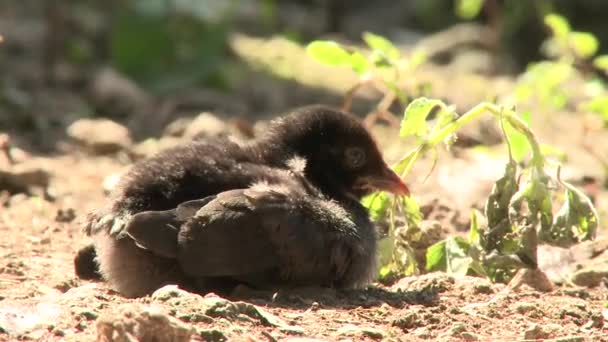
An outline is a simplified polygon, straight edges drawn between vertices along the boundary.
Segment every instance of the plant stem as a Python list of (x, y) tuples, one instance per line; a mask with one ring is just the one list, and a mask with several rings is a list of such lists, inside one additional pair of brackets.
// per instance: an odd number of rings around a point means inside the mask
[(481, 103), (471, 109), (454, 121), (439, 131), (431, 134), (426, 140), (426, 142), (430, 147), (434, 147), (440, 143), (451, 134), (452, 134), (459, 129), (477, 117), (485, 111), (489, 110), (488, 103)]
[(423, 143), (414, 150), (407, 153), (397, 165), (409, 158), (411, 158), (401, 174), (407, 175), (414, 163), (423, 152), (438, 145), (451, 134), (455, 133), (459, 129), (485, 112), (489, 112), (497, 117), (504, 116), (511, 125), (519, 132), (525, 135), (532, 149), (532, 157), (531, 164), (539, 174), (543, 174), (544, 160), (538, 140), (535, 134), (531, 131), (526, 122), (521, 119), (514, 110), (504, 108), (487, 102), (483, 102), (474, 107), (440, 130), (429, 135)]

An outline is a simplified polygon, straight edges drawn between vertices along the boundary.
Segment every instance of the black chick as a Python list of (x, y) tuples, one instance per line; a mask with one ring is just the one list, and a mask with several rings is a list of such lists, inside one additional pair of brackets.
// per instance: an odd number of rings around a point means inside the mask
[(189, 276), (200, 281), (196, 284), (205, 288), (211, 280), (216, 285), (220, 279), (231, 280), (260, 288), (314, 285), (337, 287), (353, 287), (366, 284), (373, 279), (376, 270), (375, 263), (376, 241), (375, 230), (364, 208), (354, 199), (346, 198), (338, 202), (327, 198), (301, 175), (296, 172), (275, 171), (273, 183), (262, 181), (246, 189), (229, 190), (214, 196), (181, 204), (175, 209), (164, 211), (149, 211), (136, 214), (131, 219), (125, 231), (139, 246), (164, 257), (177, 259), (184, 272)]
[[(173, 258), (152, 253), (136, 246), (134, 240), (125, 236), (125, 226), (129, 224), (133, 215), (146, 211), (161, 211), (174, 209), (184, 202), (219, 194), (229, 190), (249, 188), (252, 184), (262, 181), (279, 185), (285, 178), (277, 173), (299, 167), (305, 181), (315, 188), (326, 198), (338, 203), (354, 203), (362, 196), (376, 189), (380, 189), (406, 195), (408, 189), (398, 176), (388, 168), (371, 136), (355, 117), (323, 106), (307, 106), (274, 121), (265, 136), (246, 145), (240, 145), (228, 140), (198, 141), (160, 153), (156, 156), (136, 164), (123, 178), (122, 183), (110, 206), (94, 213), (88, 218), (87, 233), (93, 235), (98, 271), (114, 289), (126, 296), (139, 296), (147, 294), (166, 283), (187, 283), (189, 278)], [(76, 258), (76, 266), (91, 264), (86, 258)], [(87, 257), (92, 253), (82, 253)]]

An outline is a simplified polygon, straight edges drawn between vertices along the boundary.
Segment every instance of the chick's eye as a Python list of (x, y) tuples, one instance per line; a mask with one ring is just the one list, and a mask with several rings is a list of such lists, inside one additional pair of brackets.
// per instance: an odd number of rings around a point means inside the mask
[(364, 150), (360, 148), (356, 147), (350, 147), (352, 148), (347, 148), (345, 152), (345, 159), (346, 165), (350, 168), (358, 168), (364, 165), (366, 161), (366, 155)]

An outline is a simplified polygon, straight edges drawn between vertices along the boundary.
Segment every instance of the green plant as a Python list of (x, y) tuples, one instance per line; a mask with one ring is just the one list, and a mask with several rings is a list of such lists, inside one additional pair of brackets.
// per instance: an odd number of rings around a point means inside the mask
[[(531, 64), (520, 78), (515, 95), (516, 102), (520, 103), (535, 98), (542, 105), (557, 109), (562, 109), (569, 103), (575, 102), (582, 111), (599, 114), (608, 126), (608, 94), (599, 76), (600, 72), (608, 75), (608, 55), (596, 55), (599, 48), (599, 43), (596, 37), (591, 33), (572, 30), (567, 19), (555, 13), (544, 16), (544, 22), (551, 32), (550, 36), (543, 45), (542, 49), (549, 59), (544, 61)], [(582, 99), (576, 99), (570, 96), (571, 91), (567, 89), (567, 83), (577, 78), (582, 79), (586, 84), (586, 91)]]
[[(403, 76), (411, 73), (421, 64), (425, 62), (426, 56), (423, 51), (418, 50), (414, 51), (407, 57), (403, 56), (397, 47), (389, 40), (384, 37), (366, 31), (362, 37), (371, 51), (367, 52), (360, 49), (344, 46), (333, 41), (314, 41), (308, 44), (306, 49), (309, 56), (321, 64), (338, 67), (350, 67), (359, 77), (358, 82), (352, 86), (345, 96), (342, 108), (346, 110), (350, 108), (355, 94), (360, 88), (366, 85), (371, 85), (384, 95), (376, 109), (372, 114), (395, 123), (395, 117), (390, 115), (389, 108), (396, 99), (404, 107), (408, 104), (408, 98), (400, 88), (400, 83), (404, 80)], [(412, 93), (416, 91), (419, 86), (414, 84)]]
[[(440, 145), (451, 146), (459, 129), (485, 113), (493, 115), (502, 128), (507, 142), (509, 157), (504, 176), (496, 182), (486, 202), (484, 213), (473, 211), (469, 237), (450, 237), (429, 247), (426, 254), (426, 270), (440, 270), (459, 274), (474, 273), (488, 277), (494, 281), (507, 281), (522, 267), (537, 267), (536, 250), (540, 242), (563, 246), (568, 246), (594, 237), (598, 226), (598, 217), (590, 200), (576, 188), (559, 178), (559, 165), (548, 164), (543, 153), (543, 148), (528, 125), (530, 112), (521, 116), (513, 110), (490, 103), (481, 103), (460, 116), (453, 108), (438, 100), (420, 97), (408, 104), (400, 124), (400, 137), (404, 139), (414, 137), (418, 142), (416, 147), (404, 155), (392, 168), (403, 177), (410, 172), (416, 161), (429, 152), (436, 152)], [(389, 235), (380, 242), (381, 265), (380, 278), (387, 279), (415, 273), (418, 268), (411, 243), (420, 238), (419, 225), (422, 219), (419, 206), (412, 197), (392, 197), (380, 191), (361, 200), (374, 220), (386, 219), (389, 223)], [(328, 65), (349, 67), (360, 76), (360, 81), (346, 94), (345, 107), (349, 106), (353, 93), (360, 85), (378, 77), (372, 72), (378, 69), (382, 72), (379, 78), (390, 90), (380, 103), (390, 96), (406, 101), (397, 85), (402, 65), (399, 52), (387, 39), (366, 33), (364, 39), (373, 52), (366, 57), (357, 49), (347, 49), (332, 41), (317, 41), (308, 45), (307, 51), (315, 59)], [(563, 204), (554, 216), (553, 209), (556, 199), (552, 185), (564, 187)], [(406, 224), (405, 234), (396, 235), (396, 216), (404, 217)], [(558, 169), (552, 183), (545, 170), (553, 165)], [(526, 167), (518, 165), (529, 152), (532, 156)], [(431, 126), (426, 118), (432, 113), (436, 115)], [(386, 72), (394, 76), (387, 79)], [(433, 160), (437, 163), (437, 152)], [(481, 223), (482, 215), (486, 224)]]
[(182, 2), (178, 4), (139, 0), (133, 0), (125, 3), (123, 10), (114, 18), (110, 39), (110, 56), (112, 65), (150, 90), (159, 93), (177, 90), (189, 85), (203, 83), (221, 87), (223, 67), (226, 63), (226, 38), (229, 25), (229, 8), (207, 8), (195, 2)]
[[(487, 226), (480, 225), (478, 213), (473, 213), (469, 238), (451, 237), (430, 247), (427, 252), (427, 271), (440, 270), (463, 274), (471, 272), (490, 277), (493, 281), (508, 281), (518, 268), (536, 266), (536, 251), (539, 241), (561, 246), (567, 246), (594, 237), (598, 224), (598, 217), (589, 199), (571, 185), (560, 180), (559, 175), (555, 179), (565, 190), (563, 207), (553, 216), (552, 208), (554, 200), (550, 188), (550, 178), (545, 171), (547, 163), (541, 150), (541, 145), (525, 121), (514, 111), (489, 103), (482, 103), (460, 116), (456, 115), (450, 107), (438, 100), (420, 98), (413, 101), (406, 109), (400, 132), (401, 137), (416, 136), (419, 140), (418, 147), (407, 153), (393, 168), (403, 176), (410, 171), (417, 159), (427, 152), (435, 149), (442, 143), (450, 144), (456, 131), (475, 118), (487, 112), (495, 116), (503, 126), (509, 126), (524, 137), (532, 152), (531, 160), (528, 166), (521, 169), (512, 157), (512, 147), (509, 148), (510, 161), (506, 167), (504, 176), (497, 181), (487, 200), (484, 214)], [(369, 205), (373, 217), (396, 214), (390, 212), (396, 205), (405, 209), (405, 217), (412, 216), (417, 207), (406, 205), (398, 198), (390, 205), (387, 195), (372, 195), (375, 199), (367, 199), (365, 203)], [(395, 258), (381, 270), (381, 275), (393, 274), (412, 267)], [(434, 127), (429, 127), (425, 119), (435, 108), (440, 108)], [(411, 225), (417, 221), (408, 220)]]

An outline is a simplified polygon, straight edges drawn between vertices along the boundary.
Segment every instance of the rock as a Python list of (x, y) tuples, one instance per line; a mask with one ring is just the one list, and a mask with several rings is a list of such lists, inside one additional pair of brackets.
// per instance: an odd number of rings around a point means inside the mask
[(401, 329), (406, 330), (412, 329), (418, 327), (421, 323), (419, 320), (418, 314), (414, 312), (408, 312), (408, 313), (394, 320), (393, 319), (392, 325), (401, 328)]
[(204, 138), (230, 135), (230, 129), (226, 123), (218, 118), (210, 112), (204, 112), (192, 119), (180, 118), (168, 125), (165, 130), (164, 134), (172, 136), (177, 136), (182, 137), (188, 140), (191, 140), (195, 138)]
[(450, 329), (450, 332), (452, 336), (458, 336), (461, 334), (466, 331), (466, 327), (461, 323), (454, 323)]
[(492, 287), (492, 285), (488, 280), (484, 279), (483, 280), (479, 282), (474, 284), (473, 290), (475, 294), (490, 294), (494, 293), (494, 291)]
[(138, 144), (134, 147), (132, 151), (135, 157), (140, 158), (146, 158), (152, 156), (157, 153), (163, 150), (182, 144), (184, 141), (180, 138), (169, 136), (165, 136), (160, 139), (150, 138), (143, 141)]
[(105, 119), (79, 119), (70, 125), (67, 130), (68, 136), (89, 149), (96, 154), (112, 153), (122, 150), (131, 146), (132, 142), (130, 134), (127, 128), (111, 120)]
[(240, 118), (235, 118), (224, 121), (214, 114), (210, 112), (203, 112), (193, 119), (189, 118), (179, 118), (168, 125), (165, 129), (163, 135), (166, 137), (179, 137), (184, 141), (188, 141), (196, 139), (212, 138), (217, 137), (230, 137), (239, 141), (245, 141), (252, 138), (255, 135), (253, 126), (247, 120)]
[(479, 337), (475, 334), (470, 332), (462, 332), (460, 335), (461, 338), (465, 341), (479, 341)]
[(25, 304), (16, 302), (14, 303), (4, 302), (0, 309), (0, 331), (3, 331), (10, 336), (19, 336), (31, 333), (35, 333), (42, 328), (46, 331), (46, 328), (53, 325), (63, 313), (62, 307), (56, 303), (48, 302), (42, 302), (34, 304)]
[(448, 275), (440, 272), (436, 272), (419, 276), (407, 277), (403, 278), (391, 287), (394, 290), (409, 291), (418, 292), (429, 291), (444, 292), (450, 289), (454, 286), (455, 281), (454, 277)]
[(0, 170), (0, 191), (5, 190), (12, 194), (23, 193), (29, 194), (32, 188), (38, 187), (45, 191), (49, 184), (51, 176), (49, 172), (43, 169), (35, 167), (28, 167), (26, 164), (13, 167), (8, 171)]
[(367, 337), (374, 339), (384, 339), (384, 334), (381, 330), (369, 327), (361, 327), (351, 324), (347, 324), (338, 329), (336, 333), (338, 336), (342, 336)]
[(68, 289), (61, 295), (60, 300), (61, 303), (69, 303), (70, 301), (85, 300), (89, 298), (97, 297), (97, 292), (101, 286), (97, 283), (89, 283), (84, 285), (76, 287), (72, 287)]
[(608, 278), (608, 267), (601, 268), (596, 268), (596, 265), (591, 265), (593, 266), (586, 267), (574, 273), (571, 278), (572, 283), (579, 286), (588, 287), (596, 287), (602, 284), (603, 279)]
[(603, 315), (599, 313), (593, 313), (589, 321), (583, 325), (584, 330), (585, 329), (591, 329), (595, 328), (599, 329), (604, 327), (604, 323), (605, 323)]
[(198, 329), (197, 334), (201, 337), (203, 341), (210, 342), (221, 342), (228, 341), (228, 339), (224, 333), (219, 330), (215, 329)]
[(521, 268), (515, 275), (508, 284), (508, 288), (513, 289), (519, 288), (524, 284), (536, 290), (543, 292), (547, 292), (552, 291), (554, 287), (552, 283), (547, 276), (541, 269), (535, 269)]
[(113, 192), (116, 188), (120, 182), (120, 180), (124, 172), (118, 172), (120, 173), (115, 173), (108, 176), (104, 178), (102, 185), (103, 190), (106, 195), (107, 195)]
[(518, 313), (522, 314), (526, 314), (532, 312), (536, 310), (537, 306), (536, 304), (528, 302), (521, 302), (516, 305), (515, 309)]
[(76, 214), (74, 209), (72, 208), (69, 208), (65, 209), (58, 209), (58, 210), (55, 217), (55, 221), (58, 222), (67, 223), (71, 222), (76, 218)]
[(420, 237), (413, 245), (414, 248), (419, 249), (425, 249), (430, 246), (439, 241), (445, 238), (445, 232), (443, 231), (441, 223), (435, 220), (423, 220), (420, 225)]
[(193, 328), (168, 315), (161, 308), (152, 306), (145, 306), (138, 304), (124, 304), (114, 309), (109, 310), (101, 314), (96, 323), (97, 331), (97, 341), (104, 342), (116, 341), (116, 342), (145, 341), (154, 341), (189, 342), (194, 332)]
[(549, 333), (545, 332), (540, 325), (536, 324), (534, 324), (528, 329), (524, 332), (524, 339), (527, 340), (531, 340), (544, 339), (549, 338)]
[(110, 68), (102, 68), (94, 77), (90, 91), (92, 101), (96, 107), (100, 109), (106, 115), (112, 117), (123, 117), (127, 115), (140, 110), (150, 103), (150, 98), (137, 84), (115, 70)]
[(178, 317), (192, 317), (192, 315), (203, 315), (212, 318), (224, 318), (232, 321), (248, 317), (264, 325), (277, 327), (285, 331), (292, 331), (299, 333), (299, 328), (294, 326), (289, 325), (281, 319), (271, 314), (252, 304), (243, 302), (233, 302), (224, 298), (219, 297), (214, 294), (209, 294), (204, 297), (178, 288), (176, 285), (167, 285), (155, 291), (151, 296), (152, 300), (163, 302), (170, 305), (174, 308)]
[(152, 294), (151, 299), (163, 302), (167, 302), (175, 298), (190, 298), (198, 300), (203, 298), (200, 295), (194, 294), (187, 291), (181, 289), (176, 285), (167, 285), (158, 289)]

